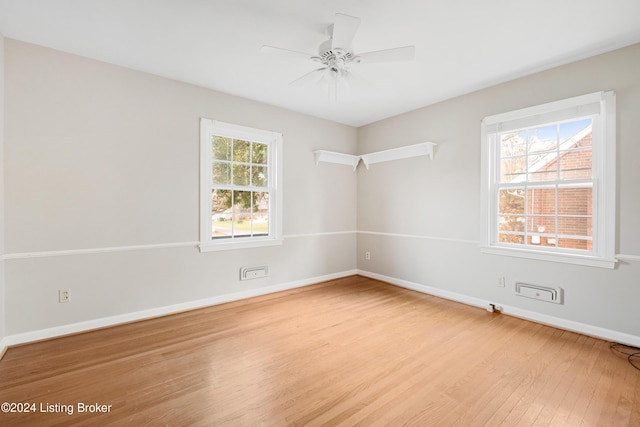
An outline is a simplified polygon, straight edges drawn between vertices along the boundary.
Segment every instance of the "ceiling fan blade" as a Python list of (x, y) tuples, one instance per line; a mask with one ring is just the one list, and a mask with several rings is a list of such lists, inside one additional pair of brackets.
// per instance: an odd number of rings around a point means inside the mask
[(306, 53), (288, 49), (271, 46), (267, 45), (263, 45), (261, 48), (261, 52), (269, 54), (274, 54), (283, 55), (291, 57), (296, 57), (300, 58), (309, 59), (313, 57), (313, 55)]
[(406, 47), (401, 47), (382, 50), (368, 52), (357, 55), (360, 61), (358, 62), (368, 63), (413, 60), (415, 55), (415, 46), (404, 46)]
[(360, 22), (360, 18), (338, 13), (335, 16), (335, 20), (333, 25), (332, 44), (332, 49), (341, 48), (347, 50), (351, 47), (351, 43), (359, 26)]
[(289, 86), (300, 86), (312, 83), (315, 83), (321, 80), (327, 67), (323, 67), (313, 70), (294, 80), (289, 83)]

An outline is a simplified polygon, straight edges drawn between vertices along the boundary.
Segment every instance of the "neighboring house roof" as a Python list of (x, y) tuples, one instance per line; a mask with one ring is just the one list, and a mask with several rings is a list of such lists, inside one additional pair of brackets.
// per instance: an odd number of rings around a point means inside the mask
[[(564, 154), (572, 147), (578, 145), (578, 143), (592, 133), (592, 124), (590, 124), (570, 138), (560, 143), (559, 150), (552, 151), (545, 154), (535, 163), (527, 169), (529, 173), (537, 172), (542, 170), (550, 164), (557, 160), (558, 156)], [(525, 175), (520, 175), (512, 180), (511, 182), (521, 182), (525, 181)], [(547, 144), (549, 141), (540, 141), (539, 144)]]

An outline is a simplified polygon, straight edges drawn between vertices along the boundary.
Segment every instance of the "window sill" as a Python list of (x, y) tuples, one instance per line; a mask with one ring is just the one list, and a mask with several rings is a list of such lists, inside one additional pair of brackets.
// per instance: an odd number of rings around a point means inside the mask
[(230, 250), (264, 247), (281, 245), (283, 243), (283, 239), (254, 239), (249, 241), (221, 241), (201, 242), (199, 246), (201, 252), (206, 252)]
[(561, 253), (554, 253), (518, 248), (508, 248), (492, 246), (481, 246), (480, 249), (482, 253), (523, 258), (534, 260), (538, 260), (556, 262), (562, 263), (595, 267), (612, 269), (616, 267), (617, 259), (613, 258), (605, 258), (575, 254)]

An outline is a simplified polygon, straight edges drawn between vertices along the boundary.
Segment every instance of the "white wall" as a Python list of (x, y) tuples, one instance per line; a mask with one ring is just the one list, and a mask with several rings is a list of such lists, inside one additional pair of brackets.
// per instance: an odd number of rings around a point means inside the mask
[[(360, 128), (358, 134), (360, 152), (368, 152), (426, 141), (438, 142), (434, 160), (417, 158), (373, 165), (370, 170), (358, 169), (358, 268), (364, 271), (463, 296), (467, 298), (495, 302), (519, 310), (622, 333), (640, 338), (640, 192), (640, 170), (637, 166), (640, 155), (640, 44), (543, 72), (453, 99)], [(484, 254), (479, 251), (480, 215), (480, 121), (486, 116), (601, 90), (614, 90), (617, 94), (617, 183), (617, 251), (621, 259), (615, 270), (576, 266)], [(515, 281), (565, 288), (565, 304), (557, 305), (519, 297), (514, 294)], [(497, 277), (505, 275), (507, 288), (497, 288)], [(371, 251), (371, 261), (364, 260), (364, 251)]]
[[(333, 165), (314, 166), (313, 149), (357, 151), (357, 129), (225, 94), (9, 39), (5, 42), (5, 69), (6, 131), (5, 136), (6, 212), (6, 335), (13, 335), (217, 297), (307, 281), (353, 271), (356, 265), (356, 176), (350, 169)], [(275, 247), (219, 252), (200, 253), (194, 243), (198, 240), (199, 124), (200, 116), (284, 133), (284, 245)], [(269, 264), (269, 278), (239, 282), (238, 271), (242, 265)], [(71, 288), (71, 303), (58, 304), (56, 294), (60, 288)]]

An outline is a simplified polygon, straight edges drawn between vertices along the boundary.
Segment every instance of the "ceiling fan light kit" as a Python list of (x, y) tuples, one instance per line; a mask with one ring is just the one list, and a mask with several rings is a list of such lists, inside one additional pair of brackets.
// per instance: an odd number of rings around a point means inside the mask
[(261, 50), (265, 53), (277, 53), (292, 56), (303, 56), (322, 65), (322, 67), (313, 70), (289, 83), (292, 87), (313, 82), (327, 84), (330, 102), (337, 99), (337, 88), (340, 81), (348, 84), (355, 79), (350, 67), (353, 64), (400, 61), (413, 60), (415, 53), (415, 46), (407, 46), (368, 52), (357, 55), (353, 51), (351, 45), (360, 24), (360, 18), (338, 13), (335, 16), (334, 23), (328, 26), (326, 32), (328, 39), (320, 44), (317, 55), (313, 55), (275, 46), (263, 45)]

